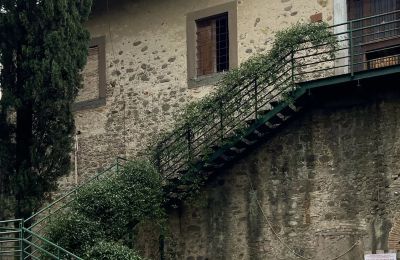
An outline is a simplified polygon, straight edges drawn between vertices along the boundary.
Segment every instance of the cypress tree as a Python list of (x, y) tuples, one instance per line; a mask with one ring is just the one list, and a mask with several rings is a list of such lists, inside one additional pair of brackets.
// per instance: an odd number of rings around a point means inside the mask
[(2, 98), (0, 102), (0, 174), (0, 180), (9, 181), (7, 191), (15, 197), (15, 218), (28, 218), (39, 206), (45, 195), (56, 188), (56, 181), (59, 177), (68, 173), (70, 169), (70, 155), (72, 148), (74, 123), (71, 106), (82, 83), (81, 71), (86, 63), (89, 34), (82, 25), (90, 13), (91, 0), (0, 0), (0, 63), (2, 67), (0, 77), (0, 86), (2, 93)]

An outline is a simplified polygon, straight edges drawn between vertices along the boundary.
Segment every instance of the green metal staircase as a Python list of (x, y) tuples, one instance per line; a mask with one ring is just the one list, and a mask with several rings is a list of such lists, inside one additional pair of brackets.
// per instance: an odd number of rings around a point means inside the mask
[[(308, 90), (364, 79), (400, 73), (400, 54), (398, 45), (388, 45), (377, 50), (373, 60), (363, 47), (370, 42), (385, 42), (387, 38), (400, 37), (400, 29), (396, 25), (400, 23), (399, 17), (400, 11), (365, 18), (329, 27), (338, 44), (334, 58), (330, 56), (324, 45), (314, 46), (308, 42), (303, 42), (302, 49), (282, 55), (280, 64), (270, 64), (264, 72), (275, 77), (259, 77), (243, 79), (242, 84), (232, 86), (229, 95), (220, 100), (214, 100), (219, 105), (218, 109), (204, 109), (201, 116), (190, 125), (176, 129), (157, 145), (154, 159), (159, 171), (165, 177), (165, 190), (174, 204), (178, 194), (187, 189), (190, 179), (184, 178), (190, 174), (195, 174), (205, 179), (227, 165), (233, 163), (256, 145), (265, 140), (278, 131), (308, 103)], [(118, 173), (125, 161), (119, 157), (116, 162), (107, 169), (99, 173), (83, 184), (71, 190), (42, 209), (26, 220), (14, 220), (0, 221), (0, 259), (82, 259), (77, 256), (52, 243), (46, 239), (46, 225), (61, 212), (68, 210), (68, 206), (74, 199), (74, 194), (86, 185)]]
[[(398, 44), (390, 45), (389, 40), (400, 37), (399, 18), (400, 10), (388, 13), (364, 18), (329, 27), (338, 44), (333, 56), (329, 55), (326, 44), (314, 45), (306, 41), (302, 43), (303, 47), (293, 52), (282, 55), (280, 64), (270, 64), (264, 72), (272, 74), (276, 77), (263, 77), (247, 79), (240, 86), (232, 86), (230, 93), (223, 97), (224, 102), (220, 102), (217, 98), (214, 103), (220, 103), (219, 109), (204, 109), (201, 116), (193, 124), (176, 129), (168, 136), (158, 144), (156, 155), (156, 159), (159, 170), (167, 179), (166, 191), (169, 192), (171, 203), (179, 203), (182, 198), (178, 195), (190, 189), (190, 182), (193, 178), (193, 174), (205, 179), (223, 167), (232, 163), (253, 147), (270, 136), (284, 126), (287, 120), (295, 116), (307, 103), (308, 94), (311, 89), (324, 87), (371, 78), (400, 73), (400, 50)], [(380, 43), (379, 49), (366, 51), (365, 45)], [(205, 124), (206, 118), (214, 118), (211, 124)], [(227, 110), (231, 114), (227, 117), (221, 117)]]

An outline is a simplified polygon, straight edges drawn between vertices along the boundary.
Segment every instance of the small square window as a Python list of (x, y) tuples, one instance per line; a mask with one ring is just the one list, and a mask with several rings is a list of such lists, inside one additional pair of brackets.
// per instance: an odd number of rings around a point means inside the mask
[(197, 65), (197, 76), (202, 76), (229, 70), (229, 39), (228, 18), (228, 14), (225, 13), (220, 15), (199, 20), (196, 21), (196, 47), (197, 55), (196, 53)]
[(196, 87), (215, 84), (223, 75), (221, 72), (227, 71), (236, 67), (238, 63), (237, 44), (237, 8), (236, 1), (232, 1), (227, 3), (210, 7), (187, 14), (187, 51), (188, 87)]
[(104, 106), (106, 101), (106, 65), (105, 42), (105, 37), (104, 36), (100, 37), (94, 38), (91, 41), (88, 52), (87, 63), (85, 67), (82, 72), (83, 76), (83, 87), (79, 91), (78, 95), (72, 107), (74, 111), (97, 108), (97, 107)]

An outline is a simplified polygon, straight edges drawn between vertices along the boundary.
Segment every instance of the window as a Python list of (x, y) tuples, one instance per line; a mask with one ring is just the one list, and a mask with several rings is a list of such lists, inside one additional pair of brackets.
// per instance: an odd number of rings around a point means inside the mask
[(191, 13), (187, 14), (187, 53), (188, 75), (188, 85), (191, 87), (212, 84), (220, 78), (221, 73), (237, 66), (237, 11), (236, 2), (231, 2)]
[(394, 47), (388, 48), (386, 49), (369, 52), (366, 53), (366, 58), (368, 62), (367, 65), (368, 65), (368, 69), (373, 69), (391, 66), (400, 64), (400, 56), (398, 55), (400, 52), (400, 46), (396, 46)]
[(215, 73), (225, 71), (229, 69), (229, 41), (228, 18), (228, 14), (224, 12), (224, 14), (213, 17), (203, 19), (196, 21), (197, 31), (196, 35), (197, 35), (196, 47), (197, 51), (197, 76), (201, 76)]
[[(380, 68), (399, 64), (400, 30), (400, 0), (348, 0), (349, 16), (349, 20), (360, 19), (352, 23), (354, 46), (353, 53), (355, 53), (355, 62), (359, 64), (354, 68), (357, 70)], [(371, 18), (364, 18), (369, 16), (376, 16)]]
[(83, 75), (83, 87), (79, 91), (76, 101), (73, 105), (73, 110), (79, 110), (95, 108), (100, 106), (105, 105), (106, 89), (106, 72), (105, 49), (105, 37), (99, 37), (97, 38), (93, 38), (91, 41), (88, 53), (87, 62), (85, 67), (82, 73)]

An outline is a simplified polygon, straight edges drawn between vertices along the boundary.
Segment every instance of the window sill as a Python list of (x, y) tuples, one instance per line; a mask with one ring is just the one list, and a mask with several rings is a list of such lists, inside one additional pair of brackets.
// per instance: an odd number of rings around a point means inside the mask
[(220, 73), (215, 73), (213, 74), (202, 76), (195, 78), (189, 79), (188, 82), (188, 88), (194, 88), (211, 85), (215, 85), (217, 82), (221, 80), (226, 73), (227, 72), (218, 72)]

